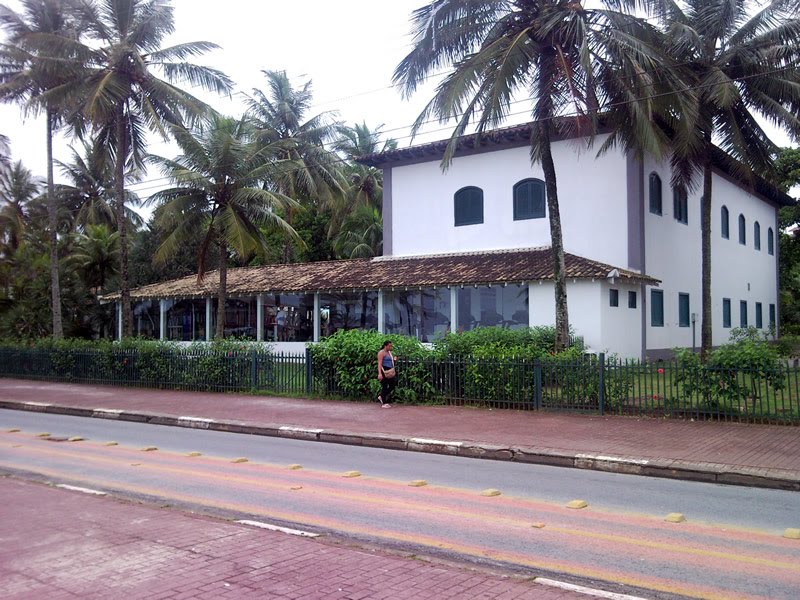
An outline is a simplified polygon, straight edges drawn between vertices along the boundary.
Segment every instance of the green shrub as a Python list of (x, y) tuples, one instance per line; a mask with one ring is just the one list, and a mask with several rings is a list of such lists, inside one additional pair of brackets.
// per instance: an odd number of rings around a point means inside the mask
[(398, 385), (394, 396), (399, 400), (411, 402), (430, 397), (433, 391), (429, 361), (431, 353), (416, 338), (381, 334), (376, 331), (351, 330), (339, 331), (310, 347), (314, 368), (314, 376), (317, 390), (325, 394), (331, 394), (352, 398), (376, 398), (381, 385), (377, 378), (377, 355), (386, 339), (393, 342), (393, 353), (398, 359)]

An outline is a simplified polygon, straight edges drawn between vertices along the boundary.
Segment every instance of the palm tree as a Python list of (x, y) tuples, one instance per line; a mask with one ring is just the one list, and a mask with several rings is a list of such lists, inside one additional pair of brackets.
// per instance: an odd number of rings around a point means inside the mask
[(156, 193), (149, 201), (159, 204), (155, 216), (157, 225), (165, 237), (155, 256), (156, 261), (163, 262), (175, 254), (184, 241), (202, 231), (206, 234), (197, 255), (198, 283), (203, 280), (211, 248), (216, 245), (219, 255), (218, 309), (215, 335), (218, 339), (224, 336), (227, 289), (227, 263), (231, 251), (243, 259), (250, 257), (264, 245), (262, 226), (276, 226), (295, 236), (294, 230), (273, 210), (297, 205), (292, 199), (280, 193), (264, 189), (263, 182), (268, 178), (281, 176), (297, 167), (293, 162), (274, 159), (277, 147), (255, 143), (256, 132), (246, 118), (236, 119), (214, 115), (198, 130), (190, 131), (179, 126), (172, 127), (174, 137), (183, 154), (173, 160), (155, 156), (150, 157), (176, 186)]
[(366, 205), (362, 205), (355, 208), (351, 214), (344, 220), (341, 230), (334, 239), (334, 249), (338, 257), (343, 259), (366, 258), (382, 255), (383, 227), (381, 213), (377, 207)]
[(557, 181), (551, 146), (554, 138), (587, 136), (590, 143), (603, 116), (617, 126), (603, 150), (618, 143), (628, 149), (660, 155), (666, 139), (649, 118), (661, 77), (668, 83), (673, 77), (669, 70), (662, 69), (654, 45), (652, 28), (637, 18), (611, 9), (586, 9), (579, 0), (434, 0), (413, 13), (414, 47), (395, 70), (394, 79), (409, 96), (423, 80), (446, 65), (453, 67), (415, 123), (416, 132), (431, 115), (442, 122), (458, 119), (441, 165), (446, 168), (453, 157), (461, 137), (475, 118), (478, 135), (504, 121), (515, 95), (524, 94), (532, 100), (531, 161), (541, 163), (544, 174), (552, 247), (556, 307), (557, 349), (567, 345), (569, 337), (566, 278)]
[(119, 233), (112, 230), (107, 224), (88, 224), (85, 229), (84, 233), (76, 234), (74, 238), (74, 247), (69, 259), (72, 264), (80, 269), (83, 274), (87, 287), (93, 289), (96, 295), (102, 293), (110, 277), (116, 274), (119, 261)]
[[(247, 100), (248, 114), (259, 131), (258, 138), (261, 143), (278, 149), (277, 158), (296, 162), (297, 168), (270, 182), (271, 189), (299, 201), (304, 205), (313, 205), (327, 210), (343, 192), (345, 186), (339, 166), (341, 162), (333, 152), (325, 148), (325, 144), (335, 138), (337, 125), (332, 112), (324, 112), (308, 118), (313, 96), (310, 80), (298, 88), (293, 87), (285, 71), (265, 71), (268, 93), (254, 88)], [(290, 262), (294, 259), (291, 239), (287, 237), (284, 249), (283, 262)], [(294, 211), (290, 208), (286, 216), (287, 223), (292, 224)]]
[[(69, 163), (56, 161), (63, 175), (70, 183), (57, 186), (57, 191), (62, 205), (69, 209), (72, 215), (75, 230), (84, 230), (91, 225), (106, 225), (112, 230), (117, 230), (117, 222), (114, 201), (115, 188), (114, 183), (114, 166), (106, 150), (96, 142), (83, 144), (83, 155), (70, 146), (72, 157)], [(135, 231), (143, 226), (143, 221), (140, 215), (129, 207), (140, 205), (140, 199), (134, 192), (125, 189), (125, 215), (127, 227)]]
[(0, 25), (8, 34), (8, 41), (0, 49), (0, 101), (21, 103), (26, 112), (44, 111), (46, 127), (47, 177), (47, 200), (49, 227), (51, 294), (52, 306), (52, 334), (57, 339), (63, 337), (61, 290), (59, 278), (57, 227), (57, 198), (54, 190), (52, 141), (54, 132), (62, 125), (68, 110), (63, 99), (60, 101), (46, 97), (47, 92), (64, 84), (76, 76), (75, 65), (55, 58), (60, 44), (55, 41), (60, 37), (76, 39), (80, 30), (75, 18), (77, 2), (73, 0), (22, 0), (22, 14), (15, 12), (4, 5), (0, 5)]
[(123, 335), (130, 335), (132, 328), (128, 267), (128, 251), (125, 194), (126, 170), (142, 169), (145, 156), (147, 128), (166, 137), (171, 129), (168, 124), (191, 123), (207, 111), (207, 105), (174, 84), (182, 82), (227, 95), (233, 87), (231, 80), (220, 71), (186, 62), (190, 58), (218, 47), (210, 42), (195, 42), (160, 48), (164, 38), (175, 31), (174, 8), (165, 0), (103, 0), (97, 5), (83, 4), (88, 30), (98, 43), (92, 46), (76, 46), (70, 50), (73, 55), (81, 57), (88, 71), (80, 86), (64, 86), (59, 93), (78, 95), (83, 99), (83, 112), (98, 132), (98, 141), (110, 150), (113, 157), (117, 224), (120, 237), (120, 282), (123, 313)]
[(800, 134), (800, 6), (796, 1), (778, 0), (760, 3), (749, 0), (643, 0), (642, 4), (658, 19), (666, 37), (664, 50), (679, 67), (687, 89), (692, 87), (696, 126), (690, 131), (693, 135), (677, 136), (674, 141), (672, 161), (676, 183), (693, 186), (698, 176), (702, 178), (702, 298), (701, 357), (705, 359), (712, 346), (711, 265), (712, 169), (714, 160), (726, 161), (732, 171), (746, 177), (756, 174), (774, 177), (774, 157), (780, 150), (759, 124), (758, 116), (789, 129), (796, 137)]
[(0, 239), (3, 243), (2, 254), (8, 259), (20, 248), (27, 225), (27, 207), (39, 194), (42, 184), (32, 175), (31, 171), (23, 166), (22, 162), (18, 161), (9, 169), (0, 173)]

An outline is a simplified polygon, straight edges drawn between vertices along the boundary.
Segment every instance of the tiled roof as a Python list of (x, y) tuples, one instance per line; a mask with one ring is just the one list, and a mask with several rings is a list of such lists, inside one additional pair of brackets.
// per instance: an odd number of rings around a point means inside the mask
[[(247, 296), (262, 293), (283, 293), (443, 286), (457, 284), (519, 283), (525, 281), (553, 280), (553, 272), (550, 247), (498, 251), (406, 257), (390, 257), (289, 264), (277, 264), (258, 267), (233, 268), (228, 270), (227, 283), (228, 294), (232, 296)], [(131, 290), (131, 297), (137, 299), (210, 297), (216, 295), (219, 274), (216, 270), (207, 274), (199, 285), (195, 276), (152, 284)], [(604, 279), (613, 271), (617, 271), (616, 277), (623, 282), (657, 285), (659, 280), (633, 272), (571, 254), (566, 254), (567, 278), (572, 279)], [(119, 299), (119, 292), (104, 296), (105, 301)]]

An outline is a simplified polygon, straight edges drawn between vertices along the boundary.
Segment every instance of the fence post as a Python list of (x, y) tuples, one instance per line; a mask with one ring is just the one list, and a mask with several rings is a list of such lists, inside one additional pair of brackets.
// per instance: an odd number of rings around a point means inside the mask
[(306, 394), (311, 394), (313, 386), (313, 375), (312, 356), (311, 351), (308, 346), (305, 350), (306, 384)]
[(251, 353), (251, 381), (252, 389), (254, 390), (258, 389), (258, 359), (257, 350), (253, 349)]
[(540, 359), (536, 359), (534, 362), (534, 408), (537, 410), (541, 409), (542, 403), (542, 368)]
[(599, 409), (600, 415), (604, 415), (605, 391), (605, 354), (601, 352), (599, 355), (599, 386), (598, 393)]

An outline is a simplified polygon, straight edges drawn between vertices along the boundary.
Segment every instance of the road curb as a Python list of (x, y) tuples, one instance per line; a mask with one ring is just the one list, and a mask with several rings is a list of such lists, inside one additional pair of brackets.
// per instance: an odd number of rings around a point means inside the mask
[(464, 457), (516, 462), (683, 480), (762, 488), (800, 491), (800, 472), (775, 469), (664, 459), (648, 459), (565, 452), (556, 449), (488, 444), (474, 442), (401, 437), (388, 434), (349, 432), (280, 424), (267, 424), (255, 425), (251, 423), (111, 409), (97, 409), (30, 402), (0, 400), (0, 408), (15, 410), (136, 422), (160, 425), (331, 443), (439, 454)]

